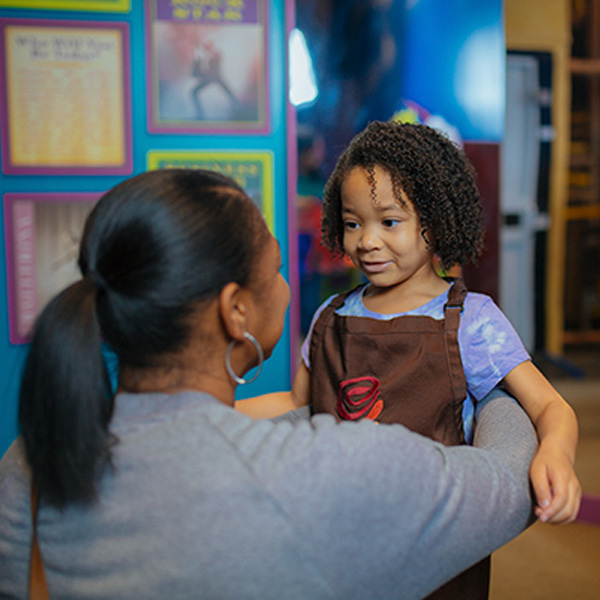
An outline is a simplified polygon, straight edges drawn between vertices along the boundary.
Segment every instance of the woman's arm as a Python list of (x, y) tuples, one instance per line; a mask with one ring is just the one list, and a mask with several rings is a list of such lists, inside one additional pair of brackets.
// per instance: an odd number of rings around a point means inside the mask
[(276, 417), (291, 410), (294, 410), (309, 404), (310, 372), (304, 363), (302, 362), (296, 375), (293, 386), (291, 391), (283, 392), (276, 392), (238, 401), (236, 402), (235, 407), (237, 410), (253, 418), (260, 419), (264, 419)]
[(422, 598), (520, 533), (533, 519), (527, 471), (538, 443), (530, 420), (518, 404), (499, 391), (500, 396), (481, 408), (474, 447), (462, 446), (446, 447), (397, 425), (377, 425), (373, 422), (337, 423), (330, 415), (318, 415), (304, 424), (277, 424), (264, 440), (259, 452), (254, 444), (252, 469), (293, 526), (298, 542), (329, 583), (333, 596), (346, 598), (387, 597)]
[(526, 361), (511, 371), (504, 380), (507, 390), (517, 398), (534, 423), (540, 440), (540, 446), (531, 464), (530, 476), (537, 500), (536, 513), (540, 520), (556, 524), (571, 522), (576, 518), (581, 500), (581, 487), (573, 468), (578, 438), (578, 425), (574, 411), (535, 366), (530, 361)]

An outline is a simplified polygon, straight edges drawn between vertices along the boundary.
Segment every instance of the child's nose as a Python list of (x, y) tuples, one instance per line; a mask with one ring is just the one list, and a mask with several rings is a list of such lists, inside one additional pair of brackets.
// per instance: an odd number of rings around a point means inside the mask
[(375, 231), (371, 228), (364, 228), (361, 236), (358, 243), (360, 249), (366, 251), (370, 251), (376, 249), (380, 246), (380, 241)]

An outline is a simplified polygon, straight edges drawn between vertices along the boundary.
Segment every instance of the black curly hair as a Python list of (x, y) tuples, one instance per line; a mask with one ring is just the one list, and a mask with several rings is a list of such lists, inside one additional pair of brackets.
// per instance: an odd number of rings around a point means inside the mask
[(395, 198), (403, 204), (401, 191), (409, 197), (418, 213), (427, 237), (445, 269), (468, 262), (475, 263), (483, 248), (482, 209), (473, 166), (459, 147), (443, 134), (425, 125), (375, 121), (371, 123), (360, 133), (354, 137), (339, 159), (324, 189), (322, 227), (322, 239), (325, 246), (335, 254), (343, 254), (342, 184), (352, 169), (358, 167), (365, 169), (375, 198), (374, 168), (378, 166), (388, 172), (391, 177)]

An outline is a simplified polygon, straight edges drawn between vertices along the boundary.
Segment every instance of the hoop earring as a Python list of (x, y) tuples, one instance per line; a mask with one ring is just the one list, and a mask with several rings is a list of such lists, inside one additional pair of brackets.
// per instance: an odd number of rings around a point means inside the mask
[(225, 364), (227, 372), (229, 375), (237, 384), (242, 385), (250, 383), (257, 379), (260, 373), (264, 359), (264, 353), (259, 343), (253, 335), (246, 331), (244, 334), (245, 339), (251, 342), (254, 346), (258, 355), (258, 361), (257, 370), (254, 376), (248, 380), (238, 376), (234, 371), (231, 365), (230, 358), (233, 348), (237, 342), (233, 339), (228, 346), (225, 359)]

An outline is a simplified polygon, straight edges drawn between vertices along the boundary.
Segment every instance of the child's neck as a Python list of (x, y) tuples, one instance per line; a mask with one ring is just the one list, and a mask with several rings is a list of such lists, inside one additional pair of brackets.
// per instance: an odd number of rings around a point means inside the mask
[(383, 314), (391, 314), (402, 313), (417, 309), (444, 293), (449, 288), (449, 283), (440, 277), (433, 270), (429, 273), (423, 274), (419, 277), (412, 277), (393, 286), (385, 287), (378, 287), (372, 284), (368, 286), (363, 297), (363, 303), (368, 310)]

